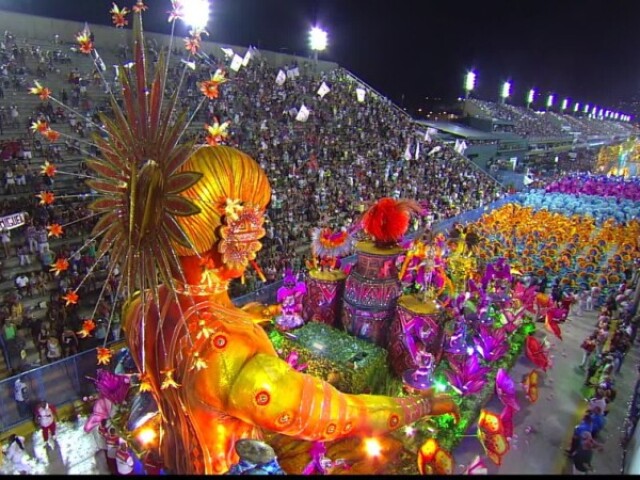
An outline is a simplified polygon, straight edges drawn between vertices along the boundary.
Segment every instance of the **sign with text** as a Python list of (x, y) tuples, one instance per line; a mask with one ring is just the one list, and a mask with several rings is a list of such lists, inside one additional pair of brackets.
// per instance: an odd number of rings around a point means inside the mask
[(0, 229), (5, 229), (10, 230), (21, 226), (26, 223), (27, 212), (18, 212), (20, 213), (15, 213), (4, 217), (0, 217)]

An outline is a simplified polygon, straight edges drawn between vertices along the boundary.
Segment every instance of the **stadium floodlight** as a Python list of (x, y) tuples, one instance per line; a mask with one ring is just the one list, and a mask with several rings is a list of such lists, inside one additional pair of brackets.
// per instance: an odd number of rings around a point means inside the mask
[(546, 103), (547, 109), (552, 108), (554, 100), (554, 95), (550, 93), (547, 99), (547, 105)]
[(580, 103), (578, 102), (576, 102), (574, 106), (574, 113), (577, 113), (579, 111), (580, 107)]
[(563, 112), (568, 108), (569, 100), (568, 98), (565, 98), (562, 103), (561, 107), (561, 111)]
[(210, 8), (209, 0), (189, 0), (181, 2), (181, 6), (182, 18), (184, 22), (195, 30), (201, 30), (205, 28), (209, 22)]
[(605, 110), (605, 114), (604, 117), (606, 118), (610, 118), (610, 116), (611, 112), (609, 110)]
[(604, 108), (600, 108), (598, 112), (598, 117), (601, 118), (604, 116)]
[(511, 82), (507, 81), (505, 81), (502, 86), (501, 92), (500, 96), (503, 104), (509, 96), (510, 98), (511, 92)]
[(469, 96), (470, 92), (474, 90), (476, 81), (476, 73), (472, 70), (468, 71), (465, 77), (464, 88), (467, 99)]
[(590, 106), (587, 102), (587, 104), (585, 104), (584, 108), (583, 113), (588, 113), (590, 108)]
[(591, 113), (593, 117), (596, 117), (597, 113), (598, 109), (597, 111), (597, 106), (594, 105), (594, 106)]
[(536, 92), (533, 88), (529, 90), (527, 98), (527, 108), (530, 108), (531, 105), (534, 101)]
[(315, 26), (309, 31), (309, 42), (311, 50), (318, 52), (326, 49), (328, 45), (328, 33), (320, 28)]
[(617, 111), (614, 115), (614, 119), (617, 120), (619, 120), (620, 115)]

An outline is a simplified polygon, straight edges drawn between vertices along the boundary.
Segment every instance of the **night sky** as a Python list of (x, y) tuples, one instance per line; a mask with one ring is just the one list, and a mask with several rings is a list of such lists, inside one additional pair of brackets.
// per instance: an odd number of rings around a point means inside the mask
[[(614, 108), (618, 102), (639, 93), (640, 79), (640, 0), (484, 0), (480, 1), (424, 0), (212, 0), (212, 15), (208, 28), (212, 41), (308, 55), (307, 42), (308, 29), (315, 23), (329, 31), (329, 49), (321, 54), (321, 58), (337, 62), (398, 103), (413, 108), (425, 97), (452, 99), (462, 94), (463, 77), (470, 67), (478, 73), (476, 97), (496, 101), (501, 83), (509, 78), (513, 84), (513, 103), (522, 104), (529, 89), (534, 86), (542, 95), (553, 91), (558, 99), (568, 97), (573, 100)], [(0, 8), (53, 17), (109, 24), (111, 0), (0, 0)], [(144, 26), (151, 31), (168, 32), (166, 13), (170, 8), (170, 0), (145, 0), (149, 7)], [(134, 0), (118, 1), (119, 6), (132, 7)], [(186, 27), (181, 27), (180, 36), (186, 35)]]

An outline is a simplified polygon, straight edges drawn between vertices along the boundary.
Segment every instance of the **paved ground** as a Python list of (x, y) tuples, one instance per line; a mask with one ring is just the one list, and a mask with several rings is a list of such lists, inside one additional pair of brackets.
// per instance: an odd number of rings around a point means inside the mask
[[(563, 450), (568, 446), (572, 430), (586, 407), (582, 385), (584, 373), (576, 368), (581, 358), (580, 342), (594, 329), (596, 321), (595, 313), (591, 312), (580, 318), (572, 314), (568, 322), (563, 325), (563, 342), (549, 335), (553, 356), (553, 367), (547, 374), (541, 376), (539, 401), (530, 405), (519, 386), (518, 397), (521, 409), (515, 416), (514, 440), (511, 450), (504, 458), (503, 463), (499, 468), (487, 460), (489, 473), (506, 474), (555, 474), (570, 473), (571, 469)], [(27, 448), (30, 453), (33, 473), (48, 474), (108, 474), (105, 460), (95, 453), (95, 444), (92, 436), (82, 432), (83, 418), (77, 423), (65, 422), (60, 425), (56, 448), (52, 450), (45, 447), (39, 432), (29, 438)], [(636, 376), (635, 365), (640, 359), (640, 355), (636, 345), (624, 362), (621, 374), (617, 378), (618, 397), (611, 409), (602, 438), (606, 443), (605, 452), (595, 454), (593, 464), (597, 474), (616, 474), (620, 472), (621, 453), (619, 445), (620, 431)], [(476, 437), (465, 438), (454, 454), (457, 466), (456, 473), (461, 472), (474, 456), (483, 452)], [(517, 382), (534, 366), (523, 356), (511, 371), (512, 378)], [(494, 398), (486, 407), (496, 412), (502, 410), (499, 401)], [(0, 474), (13, 473), (11, 466), (5, 462), (0, 464)]]

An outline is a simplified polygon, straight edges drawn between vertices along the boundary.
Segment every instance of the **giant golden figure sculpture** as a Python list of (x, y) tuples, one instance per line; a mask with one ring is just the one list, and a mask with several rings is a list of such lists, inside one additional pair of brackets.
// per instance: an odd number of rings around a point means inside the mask
[(260, 239), (264, 234), (263, 216), (271, 195), (267, 176), (253, 159), (230, 147), (195, 146), (193, 142), (179, 142), (188, 122), (183, 114), (172, 121), (178, 93), (177, 88), (163, 110), (164, 59), (160, 57), (153, 82), (147, 87), (141, 19), (143, 7), (134, 11), (134, 43), (135, 67), (130, 74), (120, 69), (124, 108), (113, 102), (114, 119), (102, 118), (108, 135), (94, 138), (103, 155), (88, 163), (100, 178), (88, 183), (105, 197), (94, 202), (91, 208), (104, 215), (93, 231), (104, 235), (98, 252), (111, 251), (109, 274), (117, 265), (122, 272), (121, 285), (129, 299), (123, 311), (125, 335), (144, 384), (151, 390), (160, 412), (160, 448), (165, 464), (172, 473), (225, 473), (237, 459), (234, 443), (241, 438), (261, 438), (263, 429), (306, 440), (325, 441), (353, 435), (373, 435), (388, 432), (426, 416), (458, 412), (455, 404), (448, 396), (431, 394), (404, 398), (344, 394), (320, 379), (298, 372), (279, 358), (255, 315), (234, 306), (228, 295), (228, 281), (241, 276), (261, 248)]

